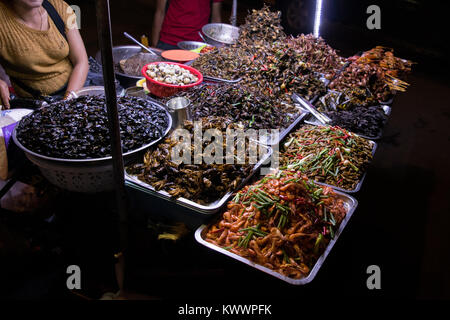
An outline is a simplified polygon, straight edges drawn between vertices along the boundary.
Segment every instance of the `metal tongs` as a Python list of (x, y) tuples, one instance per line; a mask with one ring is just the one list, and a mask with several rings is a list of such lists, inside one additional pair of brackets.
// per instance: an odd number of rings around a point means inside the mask
[(319, 121), (323, 124), (325, 125), (331, 122), (332, 121), (330, 118), (316, 110), (313, 105), (312, 105), (306, 100), (298, 95), (294, 93), (293, 95), (292, 93), (292, 99), (297, 102), (303, 107), (307, 110)]
[(123, 35), (135, 43), (143, 49), (152, 54), (159, 57), (159, 55), (149, 48), (145, 46), (140, 42), (126, 32), (124, 32)]
[(218, 78), (210, 76), (205, 76), (204, 74), (203, 79), (206, 80), (207, 80), (215, 82), (231, 83), (236, 83), (242, 80), (242, 78), (240, 78), (232, 80), (228, 80), (220, 78)]
[(49, 104), (50, 103), (57, 101), (57, 99), (52, 97), (43, 97), (40, 99), (36, 99), (24, 98), (18, 97), (11, 93), (10, 98), (10, 107), (13, 108), (22, 108), (35, 110), (45, 106)]

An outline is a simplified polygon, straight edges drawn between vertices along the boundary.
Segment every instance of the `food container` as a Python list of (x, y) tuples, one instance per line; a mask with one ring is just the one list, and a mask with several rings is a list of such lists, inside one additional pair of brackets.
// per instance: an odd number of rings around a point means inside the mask
[(390, 100), (384, 101), (380, 101), (380, 104), (383, 105), (391, 106), (392, 105), (394, 100), (394, 96), (389, 99)]
[[(305, 117), (305, 121), (303, 121), (307, 124), (318, 126), (323, 124), (319, 122), (316, 118), (310, 114)], [(383, 134), (383, 128), (381, 128), (380, 133), (379, 135), (375, 136), (368, 136), (360, 134), (357, 134), (361, 137), (370, 140), (378, 140), (382, 138)], [(391, 109), (392, 108), (387, 105), (381, 105), (382, 108), (387, 117), (391, 114)], [(387, 121), (387, 118), (384, 124), (385, 125)]]
[[(280, 132), (278, 136), (279, 137), (276, 137), (272, 135), (267, 136), (260, 140), (261, 143), (272, 146), (279, 144), (285, 137), (305, 119), (308, 115), (308, 111), (303, 108), (302, 108), (300, 104), (294, 103), (294, 104), (298, 110), (297, 116), (291, 124), (285, 128), (280, 128)], [(310, 101), (311, 105), (312, 104), (318, 99), (318, 96), (314, 96)]]
[(189, 111), (190, 100), (184, 97), (175, 97), (168, 101), (166, 105), (168, 110), (172, 117), (172, 128), (175, 129), (182, 127), (185, 120), (191, 120), (190, 116)]
[[(321, 182), (315, 181), (314, 180), (315, 183), (320, 185), (327, 186), (331, 187), (333, 190), (348, 193), (354, 193), (359, 192), (361, 188), (367, 173), (367, 172), (368, 171), (364, 172), (360, 179), (355, 188), (350, 190), (341, 188), (336, 186)], [(372, 156), (374, 156), (377, 146), (376, 142), (369, 140), (369, 141), (372, 145)]]
[(125, 90), (124, 94), (127, 96), (131, 96), (140, 98), (145, 99), (147, 99), (147, 95), (145, 91), (144, 87), (134, 86), (126, 89)]
[[(354, 193), (358, 192), (361, 188), (366, 175), (367, 171), (362, 175), (360, 180), (354, 189), (350, 190), (345, 189), (335, 186), (320, 182), (314, 180), (314, 182), (320, 185), (328, 186), (332, 188), (336, 191), (339, 191), (347, 193)], [(370, 141), (369, 142), (372, 146), (372, 156), (374, 156), (377, 147), (377, 143), (376, 142), (369, 139), (365, 139)], [(296, 130), (300, 125), (300, 121), (297, 125), (293, 126), (292, 127), (289, 132)], [(288, 135), (287, 134), (282, 138), (284, 139), (280, 139), (280, 145), (282, 142)], [(319, 125), (323, 126), (323, 124), (319, 124), (315, 123), (311, 125)], [(306, 121), (304, 123), (308, 124), (312, 124)], [(308, 116), (309, 114), (305, 115)]]
[(221, 198), (214, 202), (207, 205), (203, 205), (182, 197), (175, 199), (170, 196), (166, 191), (157, 191), (150, 185), (140, 180), (136, 177), (125, 172), (125, 178), (126, 186), (129, 198), (134, 207), (133, 210), (148, 212), (154, 216), (166, 218), (177, 221), (181, 221), (192, 227), (197, 227), (209, 219), (221, 209), (226, 203), (234, 192), (246, 184), (253, 175), (259, 171), (258, 169), (269, 160), (272, 154), (272, 149), (263, 145), (259, 145), (266, 152), (259, 162), (254, 165), (250, 175), (244, 179), (237, 189), (227, 193)]
[(89, 87), (84, 87), (79, 90), (75, 92), (76, 96), (76, 97), (83, 96), (88, 96), (103, 95), (105, 94), (105, 90), (103, 86), (87, 86)]
[(202, 245), (206, 247), (243, 263), (293, 285), (305, 285), (312, 281), (316, 276), (331, 250), (346, 226), (357, 206), (357, 200), (350, 196), (338, 191), (334, 191), (344, 202), (347, 213), (335, 235), (334, 239), (331, 240), (323, 253), (316, 262), (307, 277), (300, 279), (296, 279), (290, 278), (270, 269), (256, 263), (213, 244), (203, 239), (207, 226), (203, 225), (198, 228), (195, 233), (195, 239)]
[[(75, 192), (92, 193), (107, 191), (113, 190), (114, 185), (112, 156), (93, 159), (64, 159), (49, 157), (33, 152), (21, 144), (18, 140), (16, 134), (16, 129), (13, 130), (13, 139), (15, 143), (25, 154), (27, 158), (39, 168), (43, 176), (51, 183), (63, 189)], [(161, 138), (132, 151), (123, 154), (124, 165), (134, 161), (140, 156), (142, 152), (152, 145), (155, 144), (165, 137), (171, 128), (172, 118), (165, 108), (158, 104), (157, 106), (165, 111), (168, 117), (168, 126)]]
[(194, 41), (181, 41), (177, 43), (177, 45), (180, 49), (194, 51), (194, 49), (197, 53), (202, 54), (201, 52), (198, 52), (198, 49), (202, 47), (206, 48), (210, 48), (213, 49), (214, 47), (209, 44), (204, 42)]
[(222, 47), (226, 45), (230, 45), (236, 42), (239, 37), (239, 28), (228, 24), (218, 23), (211, 23), (203, 26), (202, 28), (202, 32), (204, 36), (207, 43), (212, 45), (216, 47)]
[(194, 50), (199, 48), (203, 46), (210, 46), (210, 45), (204, 42), (196, 41), (181, 41), (177, 43), (177, 45), (180, 49), (187, 50)]
[(142, 73), (146, 80), (147, 87), (150, 92), (154, 95), (158, 97), (166, 97), (171, 96), (179, 92), (201, 84), (203, 80), (202, 74), (197, 70), (189, 66), (183, 64), (172, 62), (162, 62), (168, 64), (177, 65), (184, 69), (188, 70), (193, 74), (198, 77), (198, 81), (194, 83), (186, 85), (179, 86), (179, 85), (168, 84), (156, 81), (148, 76), (146, 70), (147, 72), (148, 65), (163, 63), (161, 62), (156, 62), (145, 65), (142, 69)]
[[(79, 90), (74, 92), (75, 94), (75, 99), (76, 97), (85, 96), (93, 96), (104, 95), (105, 93), (105, 88), (102, 86), (86, 86), (88, 87), (84, 87)], [(121, 97), (125, 94), (126, 90), (122, 89), (123, 90), (116, 90), (117, 97)]]
[(293, 129), (294, 128), (308, 115), (308, 113), (304, 111), (302, 111), (287, 128), (281, 128), (278, 137), (277, 137), (273, 135), (269, 135), (265, 137), (262, 137), (262, 142), (260, 138), (260, 143), (266, 144), (272, 146), (279, 144)]
[[(333, 190), (348, 193), (354, 193), (359, 192), (361, 188), (367, 173), (367, 171), (363, 173), (360, 180), (354, 189), (350, 190), (345, 189), (335, 186), (320, 182), (315, 181), (315, 183), (333, 188)], [(374, 156), (377, 146), (376, 142), (369, 140), (369, 141), (372, 145), (372, 156)]]
[[(119, 64), (121, 60), (129, 58), (134, 55), (142, 51), (142, 49), (138, 46), (128, 45), (130, 46), (116, 46), (112, 48), (113, 60), (115, 65)], [(142, 78), (141, 76), (134, 76), (128, 75), (116, 69), (115, 75), (120, 84), (123, 88), (127, 88), (136, 85), (136, 82)], [(101, 53), (100, 51), (96, 54), (95, 58), (101, 65)], [(160, 57), (161, 61), (165, 60), (161, 57)], [(158, 50), (160, 49), (155, 49)]]

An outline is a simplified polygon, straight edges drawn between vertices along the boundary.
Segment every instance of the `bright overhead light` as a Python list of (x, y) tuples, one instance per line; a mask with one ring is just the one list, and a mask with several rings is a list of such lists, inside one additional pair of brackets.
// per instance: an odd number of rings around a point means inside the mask
[(322, 0), (316, 0), (316, 7), (315, 18), (314, 27), (314, 31), (313, 33), (315, 37), (319, 37), (319, 31), (321, 22), (322, 4)]

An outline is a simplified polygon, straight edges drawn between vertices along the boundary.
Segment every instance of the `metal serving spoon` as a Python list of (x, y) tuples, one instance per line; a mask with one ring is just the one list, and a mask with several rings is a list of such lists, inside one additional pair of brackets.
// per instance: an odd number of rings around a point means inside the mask
[(205, 38), (201, 32), (198, 32), (199, 35), (205, 43), (208, 43)]
[(143, 49), (152, 54), (159, 57), (160, 56), (149, 48), (145, 46), (133, 37), (126, 32), (124, 32), (123, 35), (135, 43)]

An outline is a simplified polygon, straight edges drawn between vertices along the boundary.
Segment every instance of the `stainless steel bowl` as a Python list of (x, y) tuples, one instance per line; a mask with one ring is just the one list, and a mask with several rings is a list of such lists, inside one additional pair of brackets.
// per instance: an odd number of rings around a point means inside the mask
[(78, 96), (87, 96), (104, 95), (105, 91), (104, 87), (102, 86), (87, 86), (89, 87), (84, 87), (74, 93)]
[[(105, 90), (103, 86), (86, 86), (88, 87), (84, 87), (79, 90), (75, 92), (76, 97), (83, 96), (90, 96), (103, 95), (105, 94)], [(125, 90), (120, 90), (122, 91), (116, 90), (116, 93), (118, 97), (122, 97), (124, 94)]]
[(130, 87), (125, 90), (124, 95), (127, 96), (131, 96), (140, 98), (147, 99), (147, 95), (143, 87), (133, 86), (135, 87)]
[[(131, 46), (116, 46), (112, 49), (114, 64), (118, 64), (121, 60), (126, 59), (138, 53), (142, 50), (139, 46), (135, 46), (129, 45)], [(137, 81), (143, 78), (143, 76), (131, 76), (121, 72), (115, 72), (117, 79), (123, 88), (127, 88), (132, 86), (136, 86)], [(96, 55), (95, 59), (101, 64), (101, 52), (99, 51)], [(160, 61), (166, 61), (161, 57)], [(159, 51), (158, 49), (155, 50)]]
[[(13, 131), (12, 137), (14, 142), (25, 154), (28, 159), (33, 163), (38, 166), (41, 172), (46, 179), (53, 184), (63, 189), (76, 192), (93, 193), (112, 190), (114, 186), (112, 160), (111, 156), (93, 159), (66, 159), (50, 157), (39, 154), (30, 150), (21, 144), (17, 138), (16, 127)], [(147, 148), (157, 143), (165, 137), (171, 129), (172, 123), (172, 118), (168, 111), (161, 105), (156, 105), (160, 108), (164, 110), (168, 117), (168, 126), (164, 132), (162, 137), (137, 149), (123, 154), (124, 164), (128, 164), (134, 160), (138, 159)]]
[(204, 42), (194, 41), (181, 41), (177, 43), (177, 45), (180, 49), (187, 50), (194, 50), (198, 48), (207, 45), (205, 46), (210, 46), (210, 44)]
[(210, 44), (217, 47), (221, 47), (227, 45), (235, 43), (239, 36), (239, 28), (228, 24), (218, 23), (211, 23), (203, 26), (202, 31), (206, 39), (205, 40)]

